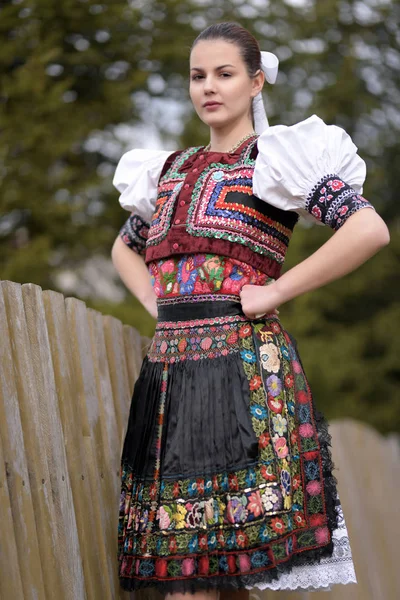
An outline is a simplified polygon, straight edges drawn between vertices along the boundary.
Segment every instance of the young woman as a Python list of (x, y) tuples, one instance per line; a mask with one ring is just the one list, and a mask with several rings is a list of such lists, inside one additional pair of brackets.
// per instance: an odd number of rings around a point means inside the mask
[[(316, 410), (294, 341), (280, 323), (276, 309), (285, 302), (336, 279), (357, 268), (389, 241), (388, 229), (367, 200), (360, 196), (366, 168), (349, 136), (339, 127), (325, 125), (316, 115), (291, 127), (269, 127), (259, 99), (265, 76), (273, 84), (277, 70), (277, 57), (262, 54), (253, 35), (234, 23), (222, 23), (206, 29), (193, 43), (190, 59), (190, 95), (197, 114), (211, 129), (208, 147), (193, 147), (177, 152), (133, 150), (122, 156), (113, 182), (121, 192), (120, 203), (132, 213), (114, 244), (112, 258), (123, 282), (157, 320), (155, 335), (135, 386), (121, 461), (122, 483), (119, 528), (119, 571), (122, 588), (130, 590), (153, 586), (171, 599), (248, 598), (248, 589), (327, 589), (331, 584), (356, 581), (345, 522), (336, 489), (329, 449), (330, 438), (324, 417)], [(332, 227), (336, 232), (317, 252), (280, 276), (291, 233), (300, 213)]]

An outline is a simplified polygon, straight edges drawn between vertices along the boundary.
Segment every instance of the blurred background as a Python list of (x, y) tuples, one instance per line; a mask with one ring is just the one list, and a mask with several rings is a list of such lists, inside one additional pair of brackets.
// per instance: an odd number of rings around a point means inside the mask
[[(117, 162), (125, 150), (138, 147), (174, 149), (208, 142), (207, 130), (193, 113), (188, 94), (188, 59), (191, 42), (204, 27), (217, 21), (235, 20), (254, 32), (262, 49), (275, 52), (281, 61), (277, 85), (263, 89), (270, 124), (290, 124), (316, 113), (327, 122), (344, 127), (354, 140), (369, 169), (364, 193), (390, 226), (392, 243), (356, 272), (316, 292), (299, 298), (280, 309), (283, 324), (297, 339), (318, 407), (330, 418), (352, 417), (369, 424), (382, 433), (400, 431), (400, 276), (399, 202), (398, 177), (400, 167), (400, 3), (396, 0), (347, 1), (343, 0), (138, 0), (35, 0), (9, 0), (0, 2), (0, 279), (23, 283), (31, 282), (84, 300), (90, 306), (136, 327), (143, 335), (153, 335), (154, 321), (124, 289), (111, 263), (109, 250), (128, 214), (118, 204), (118, 193), (111, 184)], [(286, 269), (316, 250), (333, 233), (326, 228), (301, 225), (297, 225), (288, 254)]]

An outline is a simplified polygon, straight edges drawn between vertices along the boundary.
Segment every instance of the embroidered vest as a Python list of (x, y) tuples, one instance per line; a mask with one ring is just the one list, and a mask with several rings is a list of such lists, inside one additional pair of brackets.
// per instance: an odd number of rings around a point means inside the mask
[[(173, 255), (192, 253), (213, 253), (236, 259), (249, 264), (274, 278), (279, 276), (291, 235), (298, 218), (296, 213), (279, 209), (256, 197), (252, 192), (252, 179), (258, 150), (256, 138), (251, 143), (246, 142), (241, 151), (234, 155), (215, 153), (204, 153), (201, 148), (190, 148), (182, 152), (177, 152), (170, 156), (165, 165), (159, 181), (157, 200), (148, 235), (145, 258), (146, 263)], [(218, 159), (222, 162), (210, 162)]]

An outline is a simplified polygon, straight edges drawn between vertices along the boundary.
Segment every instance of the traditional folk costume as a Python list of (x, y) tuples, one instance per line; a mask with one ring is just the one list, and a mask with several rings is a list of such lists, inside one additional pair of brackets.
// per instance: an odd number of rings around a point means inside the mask
[(326, 125), (316, 115), (291, 127), (275, 126), (245, 141), (232, 153), (206, 152), (200, 146), (177, 152), (133, 150), (122, 156), (113, 181), (121, 193), (120, 202), (131, 214), (121, 231), (122, 240), (134, 251), (145, 257), (158, 299), (158, 319), (155, 334), (135, 385), (121, 461), (122, 484), (119, 523), (119, 570), (121, 586), (128, 591), (154, 585), (163, 593), (213, 588), (252, 588), (280, 590), (327, 589), (333, 584), (356, 582), (348, 535), (332, 471), (327, 422), (316, 408), (295, 342), (274, 313), (251, 321), (242, 312), (239, 294), (245, 284), (267, 285), (280, 276), (291, 234), (300, 214), (338, 230), (350, 215), (372, 205), (361, 196), (366, 167), (349, 136), (339, 127)]

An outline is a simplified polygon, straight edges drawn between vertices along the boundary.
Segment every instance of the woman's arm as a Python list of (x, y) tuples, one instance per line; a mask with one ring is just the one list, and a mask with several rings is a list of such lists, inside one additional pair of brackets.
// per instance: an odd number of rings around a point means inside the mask
[(379, 249), (388, 244), (390, 240), (388, 228), (382, 219), (374, 210), (364, 208), (351, 216), (331, 238), (309, 257), (285, 273), (275, 282), (265, 287), (249, 285), (243, 287), (241, 293), (241, 301), (244, 312), (250, 319), (258, 315), (271, 312), (282, 304), (300, 295), (318, 288), (343, 276), (354, 270), (375, 254)]
[(153, 289), (149, 272), (144, 260), (142, 256), (127, 246), (123, 241), (119, 235), (113, 244), (111, 255), (112, 261), (122, 280), (126, 286), (131, 292), (142, 304), (153, 317), (157, 319), (156, 295)]

